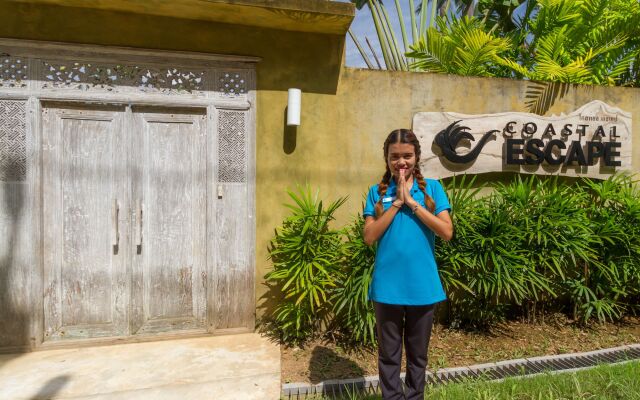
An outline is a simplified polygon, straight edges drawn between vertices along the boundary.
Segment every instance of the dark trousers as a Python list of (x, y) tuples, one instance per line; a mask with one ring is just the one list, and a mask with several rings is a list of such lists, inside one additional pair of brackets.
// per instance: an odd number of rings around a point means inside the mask
[[(374, 302), (378, 340), (378, 363), (380, 384), (383, 400), (424, 400), (425, 372), (427, 364), (427, 351), (433, 323), (434, 305), (418, 306), (411, 306), (393, 305)], [(402, 382), (400, 378), (403, 338), (406, 352), (407, 363), (405, 381), (405, 392), (403, 395)]]

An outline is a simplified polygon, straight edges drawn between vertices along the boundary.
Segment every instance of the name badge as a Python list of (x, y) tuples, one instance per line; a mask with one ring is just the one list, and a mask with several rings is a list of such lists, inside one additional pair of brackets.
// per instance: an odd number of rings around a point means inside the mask
[(392, 196), (394, 197), (384, 197), (382, 200), (382, 202), (386, 203), (387, 202), (391, 202), (395, 200), (396, 198), (396, 196)]

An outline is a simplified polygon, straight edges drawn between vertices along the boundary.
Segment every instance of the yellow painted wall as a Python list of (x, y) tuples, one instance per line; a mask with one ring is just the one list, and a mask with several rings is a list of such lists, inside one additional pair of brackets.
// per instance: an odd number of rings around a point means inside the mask
[[(269, 270), (266, 247), (273, 234), (273, 228), (281, 223), (288, 211), (280, 205), (288, 199), (284, 190), (298, 182), (310, 182), (314, 188), (319, 188), (324, 198), (331, 200), (347, 195), (349, 199), (338, 212), (336, 226), (347, 224), (361, 208), (362, 197), (370, 185), (377, 183), (381, 179), (384, 169), (382, 150), (383, 141), (391, 130), (403, 127), (410, 128), (414, 113), (429, 111), (449, 111), (472, 114), (498, 113), (511, 111), (526, 112), (525, 97), (528, 82), (505, 79), (482, 78), (422, 73), (375, 71), (346, 68), (341, 73), (336, 95), (303, 93), (301, 125), (295, 134), (285, 131), (281, 111), (286, 104), (286, 93), (260, 92), (260, 104), (271, 104), (272, 108), (259, 110), (258, 123), (258, 163), (257, 192), (258, 197), (257, 234), (257, 273), (260, 278)], [(629, 112), (634, 116), (640, 115), (640, 89), (609, 87), (582, 86), (572, 89), (550, 109), (548, 115), (571, 112), (592, 100), (598, 99)], [(633, 134), (633, 169), (640, 173), (640, 129), (636, 122)], [(295, 150), (283, 145), (286, 140), (295, 143)], [(264, 291), (259, 285), (257, 289), (258, 298)], [(489, 174), (488, 179), (495, 179), (500, 174)], [(429, 171), (423, 171), (424, 176), (429, 176)]]
[[(289, 201), (285, 190), (299, 183), (309, 182), (327, 200), (348, 195), (350, 200), (339, 210), (336, 226), (347, 223), (360, 209), (362, 197), (368, 187), (378, 181), (384, 171), (382, 144), (388, 132), (399, 127), (410, 127), (413, 114), (422, 111), (452, 111), (464, 113), (492, 113), (524, 110), (526, 82), (503, 79), (471, 78), (431, 74), (341, 69), (345, 38), (341, 36), (294, 32), (173, 18), (18, 3), (0, 2), (0, 37), (203, 52), (263, 57), (257, 68), (257, 191), (256, 292), (258, 300), (266, 291), (261, 279), (270, 268), (267, 258), (267, 246), (274, 230), (288, 213), (282, 204)], [(570, 112), (593, 99), (599, 99), (640, 116), (640, 90), (624, 88), (582, 87), (572, 90), (551, 109), (549, 113)], [(285, 128), (286, 89), (296, 87), (303, 89), (301, 126), (297, 129)], [(635, 171), (640, 171), (640, 146), (636, 144), (633, 154)], [(640, 130), (635, 128), (633, 141), (640, 144)]]

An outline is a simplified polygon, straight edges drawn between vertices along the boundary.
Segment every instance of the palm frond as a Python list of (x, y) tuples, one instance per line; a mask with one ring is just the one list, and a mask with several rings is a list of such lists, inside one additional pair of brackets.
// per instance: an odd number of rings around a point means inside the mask
[(571, 85), (569, 83), (561, 82), (538, 82), (532, 81), (527, 86), (525, 98), (526, 98), (525, 103), (529, 112), (541, 115), (543, 115), (548, 111), (558, 98), (564, 97)]

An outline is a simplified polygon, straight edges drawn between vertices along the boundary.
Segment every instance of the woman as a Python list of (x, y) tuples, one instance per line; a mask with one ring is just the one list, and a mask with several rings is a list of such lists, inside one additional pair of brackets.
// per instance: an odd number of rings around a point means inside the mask
[[(420, 145), (414, 133), (407, 129), (399, 129), (390, 133), (384, 144), (384, 154), (386, 170), (381, 182), (370, 189), (363, 214), (365, 218), (364, 241), (370, 245), (378, 240), (378, 245), (372, 282), (369, 291), (369, 299), (374, 302), (377, 323), (379, 376), (383, 399), (390, 400), (402, 399), (415, 400), (424, 398), (425, 376), (428, 345), (433, 322), (434, 304), (446, 299), (438, 274), (435, 259), (435, 234), (445, 240), (451, 240), (453, 233), (453, 226), (449, 214), (450, 206), (444, 190), (438, 181), (424, 178), (419, 168)], [(403, 337), (407, 356), (405, 385), (407, 391), (403, 394), (400, 376)]]

